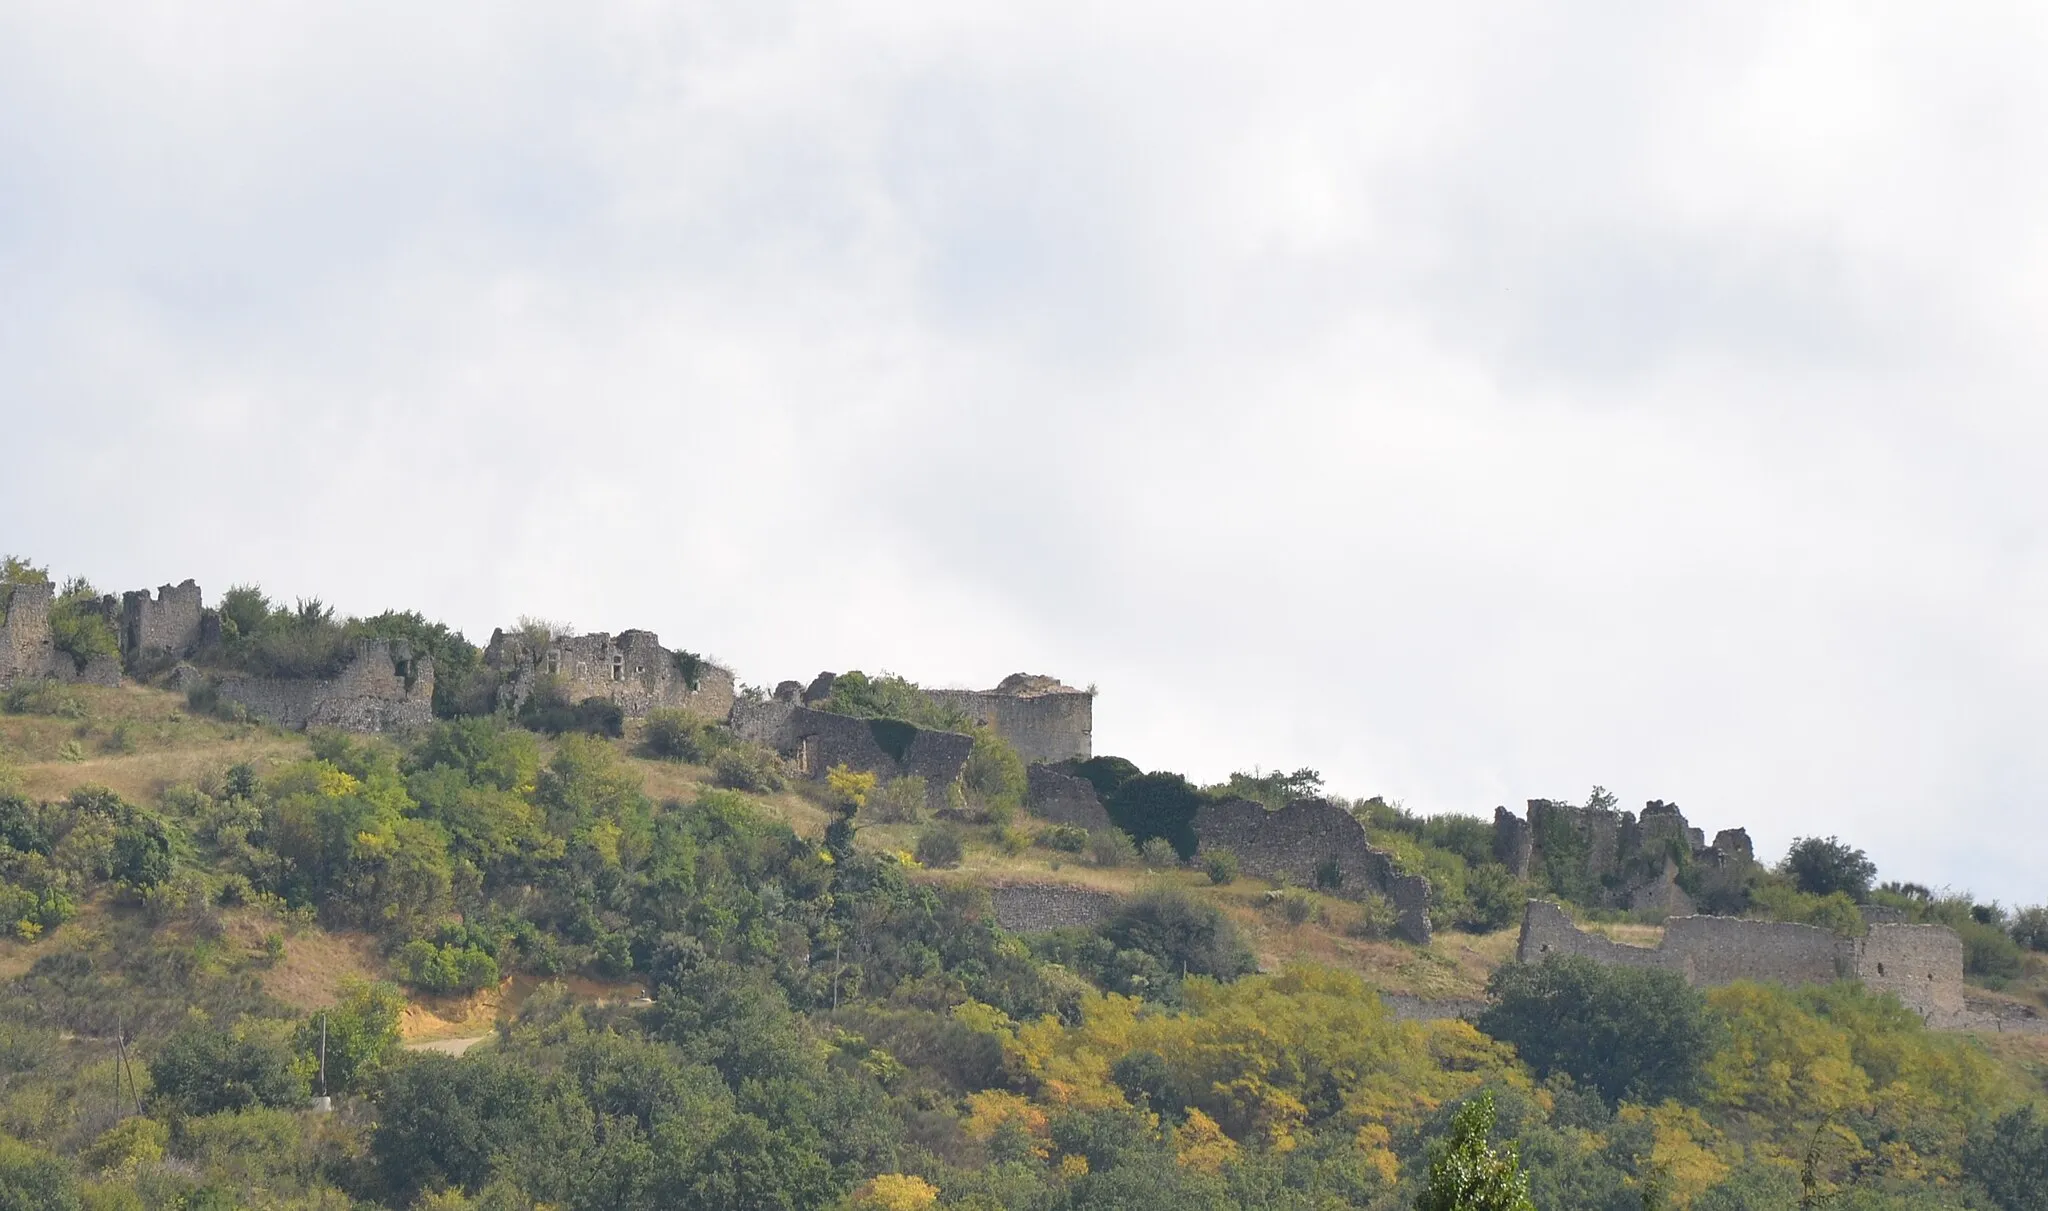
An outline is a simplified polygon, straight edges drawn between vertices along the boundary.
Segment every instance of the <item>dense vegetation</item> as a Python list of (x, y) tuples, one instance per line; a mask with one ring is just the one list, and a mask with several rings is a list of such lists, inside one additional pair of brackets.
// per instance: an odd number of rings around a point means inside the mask
[[(86, 786), (38, 797), (0, 765), (0, 1126), (0, 1211), (22, 1208), (1016, 1208), (1700, 1208), (2038, 1208), (2048, 1181), (2039, 1065), (1926, 1027), (1896, 1002), (1847, 985), (1796, 990), (1739, 984), (1701, 994), (1670, 975), (1566, 960), (1498, 970), (1480, 1020), (1401, 1021), (1360, 973), (1311, 964), (1259, 966), (1245, 905), (1269, 903), (1275, 930), (1311, 930), (1339, 904), (1310, 887), (1243, 892), (1229, 854), (1183, 869), (1183, 831), (1201, 802), (1237, 795), (1274, 806), (1323, 789), (1315, 770), (1242, 773), (1211, 787), (1106, 756), (1074, 767), (1101, 789), (1120, 830), (1020, 826), (1014, 772), (996, 747), (947, 819), (925, 817), (925, 790), (843, 770), (788, 792), (779, 759), (700, 719), (663, 713), (634, 728), (552, 726), (457, 711), (404, 742), (319, 734), (259, 760), (221, 761), (145, 796)], [(2019, 980), (2048, 939), (2048, 915), (1884, 883), (1852, 844), (1803, 839), (1779, 867), (1686, 874), (1697, 894), (1853, 929), (1873, 905), (1963, 929), (1979, 981)], [(1596, 917), (1603, 897), (1562, 862), (1522, 884), (1495, 860), (1486, 822), (1349, 803), (1375, 840), (1440, 887), (1439, 923), (1483, 933), (1508, 925), (1525, 893), (1551, 894)], [(997, 928), (985, 889), (941, 870), (1029, 852), (1044, 860), (1159, 871), (1099, 925), (1020, 937)], [(313, 602), (286, 610), (244, 593), (232, 639), (246, 667), (315, 669), (325, 636), (376, 625), (458, 665), (461, 639), (407, 614), (342, 624)], [(407, 1001), (497, 995), (518, 988), (494, 1039), (460, 1058), (400, 1046)], [(310, 1014), (274, 994), (287, 954), (331, 933), (364, 941), (375, 969)], [(848, 675), (834, 688), (835, 710), (918, 726), (971, 728), (897, 678)], [(44, 686), (16, 701), (100, 738), (85, 701)], [(1396, 953), (1370, 900), (1338, 916), (1346, 942)]]

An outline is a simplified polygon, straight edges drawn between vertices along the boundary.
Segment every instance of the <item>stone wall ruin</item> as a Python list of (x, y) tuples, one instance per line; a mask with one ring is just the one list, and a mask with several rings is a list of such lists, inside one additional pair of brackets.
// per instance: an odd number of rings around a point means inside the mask
[(1114, 894), (1067, 884), (1032, 883), (993, 886), (988, 890), (998, 926), (1013, 932), (1041, 932), (1059, 928), (1092, 926), (1109, 917), (1122, 901)]
[(254, 717), (293, 730), (323, 727), (374, 733), (426, 727), (433, 723), (434, 664), (429, 656), (415, 656), (405, 641), (366, 640), (334, 679), (288, 679), (224, 676), (215, 683), (220, 698), (240, 705)]
[(1661, 944), (1654, 949), (1624, 945), (1578, 928), (1558, 905), (1533, 899), (1526, 904), (1516, 961), (1533, 964), (1559, 954), (1580, 955), (1602, 963), (1675, 971), (1694, 987), (1713, 987), (1744, 980), (1799, 986), (1854, 978), (1876, 992), (1890, 992), (1936, 1027), (1964, 1024), (1963, 944), (1951, 929), (1937, 925), (1872, 925), (1862, 937), (1842, 937), (1828, 930), (1802, 924), (1704, 916), (1676, 917), (1667, 922)]
[(1754, 862), (1750, 840), (1743, 829), (1722, 829), (1708, 845), (1701, 830), (1690, 825), (1677, 805), (1652, 799), (1640, 814), (1533, 798), (1526, 803), (1526, 819), (1517, 818), (1503, 807), (1494, 809), (1493, 857), (1519, 878), (1542, 881), (1549, 872), (1583, 880), (1606, 907), (1659, 911), (1668, 916), (1691, 916), (1697, 911), (1692, 897), (1677, 884), (1681, 865), (1712, 870), (1746, 867)]
[(994, 690), (930, 690), (925, 692), (936, 701), (991, 727), (997, 735), (1012, 745), (1027, 764), (1089, 759), (1092, 755), (1092, 692), (1064, 685), (1055, 677), (1017, 673), (1005, 678)]
[(571, 703), (595, 697), (616, 703), (628, 718), (643, 718), (654, 709), (682, 709), (708, 719), (726, 720), (737, 698), (732, 671), (688, 654), (663, 648), (654, 632), (642, 630), (553, 637), (541, 640), (520, 631), (495, 630), (484, 654), (484, 663), (503, 677), (499, 704), (516, 712), (546, 677), (554, 680)]
[(969, 735), (928, 729), (897, 720), (859, 718), (805, 707), (792, 681), (779, 687), (776, 696), (763, 700), (742, 699), (733, 704), (729, 718), (732, 729), (740, 738), (769, 746), (789, 760), (802, 777), (822, 781), (833, 767), (842, 765), (853, 771), (874, 773), (881, 780), (917, 775), (926, 781), (927, 806), (934, 810), (948, 807), (948, 790), (960, 779), (975, 741)]
[(1357, 896), (1371, 891), (1388, 897), (1399, 914), (1398, 932), (1405, 938), (1422, 945), (1430, 940), (1430, 885), (1424, 876), (1400, 873), (1390, 855), (1369, 845), (1362, 824), (1346, 810), (1323, 800), (1301, 799), (1275, 811), (1250, 800), (1238, 799), (1201, 806), (1192, 822), (1200, 850), (1228, 849), (1236, 855), (1242, 870), (1266, 879), (1321, 887), (1338, 895)]

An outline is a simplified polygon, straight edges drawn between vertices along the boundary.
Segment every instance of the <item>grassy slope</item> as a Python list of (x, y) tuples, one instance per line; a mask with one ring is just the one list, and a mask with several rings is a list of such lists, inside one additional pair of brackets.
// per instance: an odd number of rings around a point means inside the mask
[[(260, 768), (302, 758), (310, 752), (305, 736), (255, 724), (237, 724), (192, 714), (178, 694), (133, 686), (116, 689), (77, 687), (82, 717), (0, 715), (0, 779), (11, 778), (32, 797), (55, 798), (86, 785), (107, 785), (132, 801), (148, 803), (172, 785), (214, 785), (231, 764), (247, 761)], [(1324, 898), (1315, 919), (1296, 927), (1265, 906), (1272, 885), (1249, 877), (1219, 888), (1192, 870), (1097, 869), (1069, 855), (1034, 847), (1015, 854), (998, 847), (993, 829), (969, 829), (967, 858), (959, 869), (929, 876), (986, 883), (1055, 882), (1126, 894), (1152, 884), (1172, 884), (1218, 905), (1240, 925), (1266, 969), (1304, 960), (1359, 972), (1386, 991), (1429, 997), (1477, 997), (1494, 969), (1513, 955), (1515, 929), (1480, 937), (1446, 930), (1427, 948), (1346, 936), (1358, 910), (1344, 900)], [(231, 914), (224, 946), (260, 956), (268, 933), (284, 933), (284, 958), (259, 963), (264, 990), (284, 1003), (307, 1010), (330, 1003), (342, 978), (382, 973), (383, 964), (371, 938), (308, 927), (291, 931), (253, 913)], [(505, 995), (455, 1003), (420, 999), (408, 1019), (408, 1037), (439, 1038), (473, 1033), (499, 1009), (518, 1000), (525, 989), (507, 988)], [(630, 737), (618, 746), (655, 802), (688, 801), (711, 782), (708, 768), (636, 757)], [(97, 903), (72, 924), (34, 946), (0, 940), (0, 980), (17, 975), (35, 959), (94, 928), (111, 906)], [(819, 802), (795, 790), (756, 798), (763, 808), (809, 838), (820, 838), (831, 815)], [(858, 840), (864, 848), (907, 852), (915, 849), (918, 825), (892, 824), (863, 827)], [(1662, 931), (1653, 926), (1593, 925), (1622, 943), (1655, 947)], [(639, 995), (634, 987), (592, 987), (579, 990), (595, 1000)], [(1027, 817), (1016, 822), (1027, 833), (1040, 827)], [(2035, 989), (2015, 988), (2014, 992), (2033, 1001)]]

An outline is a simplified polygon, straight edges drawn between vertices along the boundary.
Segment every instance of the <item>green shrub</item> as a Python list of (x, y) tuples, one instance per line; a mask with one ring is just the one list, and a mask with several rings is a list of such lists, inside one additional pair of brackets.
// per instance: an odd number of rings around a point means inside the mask
[(1273, 894), (1268, 901), (1290, 925), (1302, 925), (1317, 915), (1321, 902), (1317, 894), (1302, 888), (1288, 888)]
[(1652, 1105), (1667, 1098), (1688, 1099), (1700, 1090), (1707, 1062), (1722, 1039), (1722, 1028), (1702, 996), (1673, 971), (1604, 965), (1582, 956), (1559, 955), (1537, 965), (1508, 964), (1495, 972), (1487, 988), (1494, 1002), (1478, 1018), (1481, 1031), (1510, 1044), (1543, 1077), (1558, 1071), (1597, 1091), (1611, 1106), (1625, 1099)]
[(728, 734), (690, 712), (674, 708), (659, 708), (648, 713), (641, 742), (649, 756), (703, 765), (731, 742)]
[(454, 995), (470, 993), (498, 984), (499, 972), (495, 959), (475, 944), (460, 947), (420, 939), (409, 943), (400, 951), (394, 962), (401, 981), (411, 987), (436, 995)]
[(1964, 947), (1966, 975), (1996, 984), (2017, 977), (2022, 971), (2022, 949), (2000, 925), (1971, 920), (1959, 923), (1956, 929)]
[(865, 810), (870, 817), (879, 823), (916, 823), (921, 819), (927, 803), (928, 783), (923, 777), (914, 774), (887, 780), (866, 798)]
[(962, 774), (962, 783), (972, 802), (990, 815), (1013, 812), (1022, 804), (1027, 784), (1025, 764), (1015, 748), (984, 724), (973, 728), (974, 744)]
[(2010, 924), (2009, 931), (2016, 943), (2028, 950), (2036, 952), (2048, 951), (2048, 906), (2029, 906), (2016, 911)]
[(1358, 916), (1346, 925), (1344, 932), (1350, 937), (1373, 940), (1384, 940), (1394, 936), (1399, 923), (1399, 912), (1388, 898), (1377, 893), (1371, 893), (1356, 902)]
[(713, 781), (718, 787), (756, 793), (770, 793), (780, 791), (787, 786), (780, 759), (760, 746), (750, 745), (726, 749), (712, 760)]
[(1489, 862), (1471, 868), (1465, 880), (1465, 900), (1457, 920), (1459, 927), (1478, 933), (1490, 933), (1504, 928), (1518, 921), (1527, 898), (1520, 882), (1502, 865)]
[(1112, 827), (1091, 831), (1088, 840), (1088, 853), (1090, 861), (1098, 867), (1109, 868), (1123, 867), (1135, 864), (1138, 859), (1137, 848), (1128, 835), (1118, 828)]
[(964, 857), (964, 847), (961, 837), (955, 829), (941, 827), (925, 831), (918, 839), (913, 856), (919, 864), (936, 869), (947, 869), (959, 866)]
[(521, 706), (516, 721), (529, 729), (553, 735), (577, 733), (614, 738), (622, 737), (624, 730), (624, 712), (618, 704), (603, 698), (587, 697), (572, 705), (568, 702), (563, 684), (554, 679), (544, 677)]
[(246, 1031), (234, 1032), (202, 1024), (188, 1025), (165, 1039), (148, 1063), (152, 1101), (185, 1115), (198, 1116), (259, 1106), (278, 1107), (294, 1106), (304, 1101), (308, 1090), (287, 1041), (251, 1023)]
[(1171, 843), (1162, 837), (1154, 837), (1145, 841), (1139, 849), (1140, 859), (1146, 868), (1154, 870), (1166, 869), (1179, 865), (1180, 857)]
[(1204, 870), (1213, 885), (1228, 885), (1238, 879), (1240, 868), (1238, 859), (1233, 851), (1226, 849), (1211, 849), (1202, 851), (1201, 857)]
[(42, 678), (26, 678), (14, 682), (0, 699), (0, 708), (11, 714), (83, 719), (88, 714), (83, 699), (77, 690), (52, 679)]
[(1078, 854), (1086, 850), (1089, 842), (1089, 834), (1087, 830), (1078, 826), (1066, 824), (1054, 824), (1041, 831), (1037, 837), (1037, 842), (1047, 848), (1061, 852)]
[(1752, 908), (1769, 919), (1814, 925), (1848, 936), (1859, 935), (1865, 930), (1862, 914), (1854, 900), (1846, 892), (1836, 891), (1824, 896), (1804, 892), (1783, 881), (1763, 883), (1752, 893)]
[(1792, 879), (1800, 891), (1809, 895), (1824, 897), (1837, 893), (1845, 894), (1854, 902), (1861, 902), (1869, 897), (1876, 868), (1863, 851), (1830, 836), (1826, 838), (1804, 837), (1796, 839), (1780, 866), (1780, 872)]
[(1148, 891), (1126, 901), (1100, 927), (1100, 933), (1120, 949), (1140, 950), (1157, 958), (1168, 971), (1228, 980), (1256, 970), (1256, 961), (1231, 921), (1214, 906), (1197, 900), (1176, 888)]
[(72, 657), (76, 669), (83, 671), (93, 660), (103, 658), (118, 659), (119, 645), (113, 628), (101, 607), (100, 593), (84, 579), (74, 578), (66, 583), (50, 609), (49, 622), (54, 647)]

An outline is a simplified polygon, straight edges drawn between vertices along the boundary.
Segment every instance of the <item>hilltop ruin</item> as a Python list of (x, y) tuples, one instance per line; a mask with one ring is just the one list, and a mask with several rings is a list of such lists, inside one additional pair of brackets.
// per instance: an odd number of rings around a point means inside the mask
[(1964, 951), (1959, 937), (1945, 925), (1873, 924), (1862, 937), (1846, 937), (1811, 925), (1710, 916), (1680, 916), (1668, 920), (1658, 948), (1631, 947), (1579, 929), (1556, 904), (1532, 899), (1526, 906), (1516, 960), (1531, 964), (1559, 954), (1580, 955), (1603, 963), (1675, 971), (1696, 987), (1710, 987), (1746, 980), (1800, 986), (1854, 978), (1874, 992), (1891, 992), (1935, 1027), (1955, 1028), (1968, 1022), (1964, 993)]

